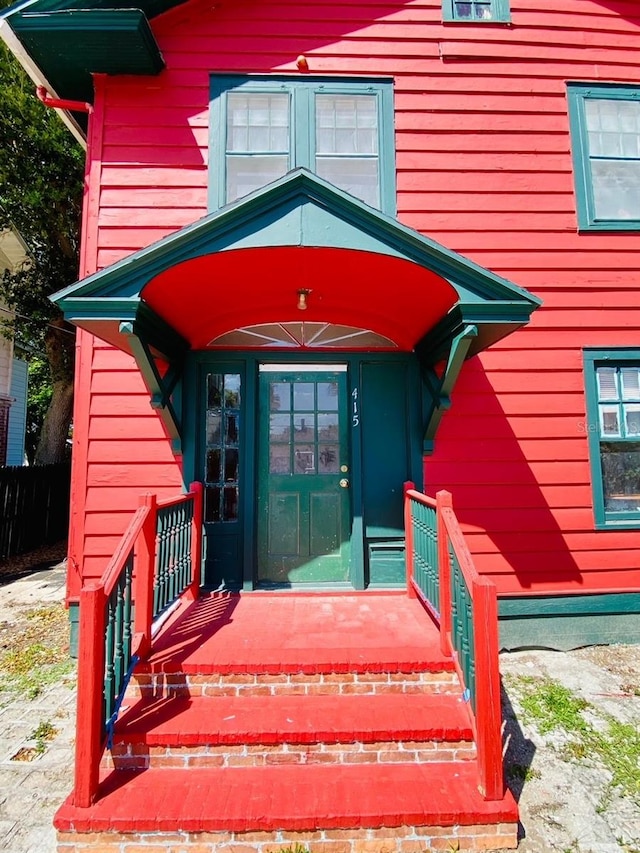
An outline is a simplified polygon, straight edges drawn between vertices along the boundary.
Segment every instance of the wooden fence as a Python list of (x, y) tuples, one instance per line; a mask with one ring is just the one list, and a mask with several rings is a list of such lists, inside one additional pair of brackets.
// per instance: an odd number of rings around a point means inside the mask
[(0, 560), (20, 554), (65, 538), (68, 532), (70, 483), (70, 463), (28, 467), (10, 467), (0, 468)]

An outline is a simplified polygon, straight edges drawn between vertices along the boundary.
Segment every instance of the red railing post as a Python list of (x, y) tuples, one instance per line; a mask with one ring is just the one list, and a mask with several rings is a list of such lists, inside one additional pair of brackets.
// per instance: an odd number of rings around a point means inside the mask
[(82, 808), (89, 807), (95, 799), (99, 783), (99, 771), (102, 752), (104, 701), (105, 633), (105, 619), (106, 597), (103, 585), (98, 582), (91, 582), (81, 590), (80, 601), (77, 713), (78, 724), (76, 736), (74, 804)]
[(440, 631), (441, 651), (447, 656), (452, 653), (451, 635), (451, 569), (448, 542), (449, 540), (447, 528), (443, 514), (443, 509), (452, 509), (452, 494), (445, 490), (441, 490), (436, 495), (436, 514), (439, 584), (440, 608)]
[(408, 596), (412, 598), (416, 598), (417, 594), (413, 580), (414, 574), (414, 562), (413, 533), (412, 514), (411, 499), (408, 494), (409, 491), (415, 489), (415, 484), (411, 481), (407, 481), (403, 484), (404, 500), (404, 512), (405, 546), (406, 583)]
[(203, 485), (199, 482), (194, 482), (190, 484), (190, 491), (194, 496), (192, 527), (191, 550), (192, 580), (185, 594), (186, 599), (192, 601), (198, 599), (201, 580), (202, 549), (203, 537)]
[(476, 671), (476, 729), (480, 790), (486, 800), (501, 800), (504, 794), (502, 758), (500, 679), (498, 649), (498, 618), (496, 586), (487, 579), (481, 578), (473, 583), (473, 621)]
[(138, 642), (137, 653), (141, 656), (147, 655), (151, 647), (151, 627), (153, 619), (153, 603), (156, 548), (157, 513), (157, 498), (155, 494), (148, 493), (140, 496), (139, 501), (139, 506), (148, 508), (149, 511), (143, 523), (142, 529), (136, 543), (135, 615), (134, 622), (134, 634)]

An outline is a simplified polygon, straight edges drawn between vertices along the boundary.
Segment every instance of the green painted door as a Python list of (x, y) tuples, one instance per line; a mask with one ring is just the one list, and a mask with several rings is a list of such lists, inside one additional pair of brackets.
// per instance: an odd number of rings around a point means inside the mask
[(336, 583), (349, 581), (350, 500), (346, 365), (336, 365), (307, 369), (301, 366), (284, 370), (281, 365), (262, 365), (260, 369), (259, 389), (258, 566), (258, 584)]

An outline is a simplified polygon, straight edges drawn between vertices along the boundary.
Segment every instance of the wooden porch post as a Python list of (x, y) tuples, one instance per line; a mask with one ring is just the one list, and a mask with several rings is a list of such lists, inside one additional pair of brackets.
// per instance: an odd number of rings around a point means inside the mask
[(407, 481), (403, 484), (404, 502), (405, 551), (406, 578), (407, 592), (409, 597), (416, 598), (417, 594), (413, 581), (414, 574), (413, 543), (413, 535), (412, 514), (411, 501), (407, 494), (408, 490), (415, 490), (415, 484), (411, 481)]
[(148, 654), (151, 648), (151, 629), (153, 618), (153, 602), (156, 547), (157, 513), (157, 498), (155, 494), (148, 493), (140, 496), (139, 505), (145, 507), (149, 510), (136, 544), (136, 572), (134, 634), (138, 643), (137, 653), (142, 657)]
[(440, 631), (441, 651), (447, 656), (451, 654), (452, 650), (450, 637), (451, 633), (451, 570), (447, 530), (442, 511), (446, 508), (452, 508), (452, 496), (447, 490), (441, 490), (436, 495), (436, 511), (438, 562), (440, 605)]
[(192, 482), (190, 485), (190, 490), (194, 495), (194, 500), (192, 526), (191, 549), (192, 580), (185, 594), (186, 599), (192, 601), (198, 599), (201, 580), (202, 551), (203, 537), (203, 485), (199, 482)]

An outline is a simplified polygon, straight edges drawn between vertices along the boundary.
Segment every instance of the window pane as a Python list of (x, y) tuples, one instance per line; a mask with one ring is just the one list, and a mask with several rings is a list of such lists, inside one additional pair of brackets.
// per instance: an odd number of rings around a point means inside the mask
[(223, 496), (223, 504), (222, 521), (230, 521), (237, 520), (238, 516), (238, 486), (225, 486)]
[(294, 454), (294, 473), (299, 474), (311, 474), (315, 473), (315, 453), (313, 445), (300, 445), (296, 447)]
[(294, 417), (294, 442), (313, 442), (315, 439), (315, 418), (314, 414), (301, 414), (303, 415), (295, 414)]
[(640, 405), (636, 404), (628, 404), (624, 406), (625, 432), (626, 436), (636, 436), (640, 435)]
[(622, 390), (622, 399), (627, 400), (640, 400), (640, 368), (636, 367), (624, 367), (620, 369)]
[(339, 449), (338, 445), (319, 445), (318, 462), (318, 473), (339, 473)]
[(318, 409), (321, 410), (335, 411), (338, 407), (338, 387), (337, 382), (320, 382), (317, 384), (318, 404)]
[(322, 441), (338, 441), (338, 413), (334, 413), (332, 414), (318, 414), (318, 438)]
[(591, 160), (591, 166), (595, 214), (597, 218), (620, 220), (631, 219), (640, 219), (640, 160), (623, 160), (619, 161), (605, 160)]
[(207, 418), (206, 441), (208, 445), (219, 445), (221, 442), (221, 412), (207, 412)]
[(230, 93), (227, 99), (227, 152), (254, 152), (263, 153), (270, 152), (289, 153), (289, 96), (285, 94), (253, 93), (254, 94)]
[(239, 419), (238, 415), (232, 414), (226, 414), (226, 425), (227, 423), (225, 443), (228, 445), (232, 445), (237, 443), (239, 438)]
[(316, 171), (318, 175), (373, 207), (379, 207), (379, 189), (378, 160), (371, 158), (352, 158), (324, 157), (316, 157)]
[(221, 406), (223, 378), (221, 374), (207, 374), (207, 402), (208, 408), (215, 408)]
[(605, 502), (605, 510), (616, 511), (632, 511), (637, 510), (640, 514), (640, 444), (610, 444), (602, 443), (601, 448), (601, 455)]
[(205, 522), (216, 522), (220, 521), (220, 499), (221, 491), (219, 487), (207, 487), (205, 491)]
[(288, 444), (284, 445), (271, 445), (269, 449), (270, 459), (269, 469), (270, 473), (281, 474), (290, 474), (290, 449)]
[(640, 102), (631, 100), (585, 98), (585, 110), (589, 143), (590, 156), (620, 157), (629, 156), (638, 156), (638, 141), (640, 137)]
[(604, 436), (619, 436), (620, 434), (619, 411), (618, 406), (600, 406), (601, 434)]
[(227, 449), (225, 453), (225, 465), (224, 478), (226, 482), (234, 482), (238, 480), (238, 449)]
[(287, 414), (272, 414), (270, 417), (270, 422), (269, 433), (270, 441), (289, 441), (290, 437), (290, 416)]
[(271, 411), (290, 411), (290, 384), (285, 382), (281, 383), (274, 382), (276, 383), (270, 383), (270, 407)]
[(604, 401), (609, 400), (617, 400), (618, 396), (616, 380), (616, 368), (604, 367), (600, 367), (596, 370), (598, 386), (598, 393), (599, 399)]
[(271, 155), (228, 155), (226, 159), (227, 171), (227, 188), (226, 201), (230, 202), (240, 198), (282, 176), (286, 173), (289, 167), (289, 156)]
[(221, 478), (221, 450), (218, 449), (207, 451), (207, 459), (206, 478), (207, 482), (213, 482), (211, 483), (219, 482)]
[(314, 404), (314, 383), (308, 383), (296, 382), (294, 385), (294, 409), (298, 411), (313, 411), (315, 407)]
[(225, 405), (226, 408), (240, 408), (240, 375), (236, 374), (226, 374), (224, 379)]
[(378, 154), (377, 110), (377, 100), (375, 95), (350, 96), (340, 95), (316, 95), (316, 153), (321, 154)]

